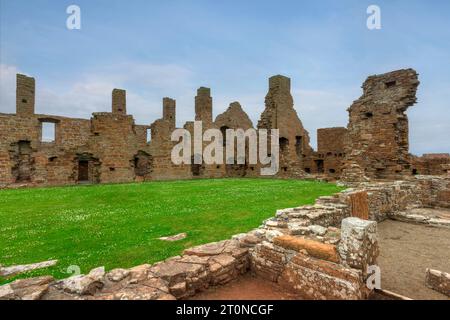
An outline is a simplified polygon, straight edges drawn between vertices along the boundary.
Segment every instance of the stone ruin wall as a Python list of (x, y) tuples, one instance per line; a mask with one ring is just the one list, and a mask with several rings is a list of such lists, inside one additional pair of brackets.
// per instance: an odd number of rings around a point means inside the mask
[[(150, 154), (150, 148), (146, 142), (146, 126), (135, 125), (132, 116), (126, 115), (124, 95), (113, 93), (113, 108), (116, 112), (106, 113), (94, 113), (90, 120), (34, 114), (34, 79), (18, 75), (17, 82), (17, 114), (0, 114), (0, 128), (2, 135), (0, 143), (0, 184), (53, 185), (73, 184), (78, 182), (105, 183), (133, 181), (135, 177), (133, 160), (140, 152)], [(42, 129), (44, 123), (54, 124), (55, 130), (54, 141), (48, 143), (42, 139)]]
[(450, 154), (446, 153), (440, 154), (425, 154), (420, 157), (412, 156), (412, 162), (413, 174), (418, 175), (444, 175), (450, 173)]
[(344, 151), (347, 140), (347, 128), (341, 127), (336, 127), (334, 128), (323, 128), (317, 130), (317, 142), (318, 144), (317, 151), (312, 153), (307, 159), (304, 164), (304, 168), (305, 172), (324, 176), (334, 179), (338, 179), (342, 173), (342, 165), (346, 155)]
[[(219, 129), (225, 138), (226, 136), (226, 130), (229, 129), (235, 129), (233, 130), (241, 129), (245, 131), (253, 128), (252, 122), (241, 106), (239, 102), (233, 102), (225, 112), (217, 116), (214, 122), (216, 129)], [(227, 164), (226, 160), (227, 155), (224, 153), (224, 159), (225, 173), (227, 177), (255, 177), (259, 175), (259, 166), (256, 164), (248, 164), (248, 161), (243, 164)], [(248, 144), (245, 149), (246, 159), (248, 160)]]
[(294, 108), (294, 104), (291, 92), (291, 82), (289, 78), (280, 75), (269, 78), (269, 91), (265, 99), (265, 103), (266, 107), (261, 116), (257, 126), (258, 129), (279, 129), (279, 143), (280, 165), (279, 175), (287, 177), (304, 177), (303, 164), (307, 158), (311, 156), (313, 150), (310, 146), (309, 134), (305, 129)]
[[(176, 179), (237, 177), (258, 177), (260, 172), (260, 166), (243, 163), (226, 164), (225, 154), (223, 165), (192, 164), (188, 165), (174, 165), (171, 160), (171, 150), (176, 143), (170, 140), (171, 133), (176, 127), (176, 100), (169, 98), (163, 98), (163, 116), (149, 125), (136, 125), (132, 116), (127, 114), (125, 90), (113, 89), (111, 112), (94, 113), (90, 119), (78, 119), (56, 116), (35, 114), (35, 79), (17, 74), (16, 114), (0, 114), (0, 187), (9, 187), (43, 185), (61, 185), (83, 183), (108, 183)], [(277, 177), (286, 178), (318, 177), (328, 180), (340, 179), (348, 183), (382, 179), (386, 180), (403, 179), (414, 174), (446, 175), (450, 173), (450, 157), (443, 155), (428, 155), (416, 157), (409, 154), (407, 108), (416, 102), (416, 91), (419, 84), (417, 73), (412, 68), (369, 77), (363, 85), (363, 94), (349, 109), (349, 123), (347, 128), (324, 128), (317, 131), (318, 149), (313, 151), (308, 134), (294, 108), (290, 78), (278, 75), (269, 78), (269, 89), (265, 99), (265, 108), (255, 128), (262, 129), (278, 128), (280, 132), (280, 166)], [(239, 103), (234, 101), (227, 110), (213, 119), (213, 100), (210, 88), (200, 87), (195, 98), (195, 120), (203, 120), (203, 130), (214, 128), (226, 133), (226, 129), (246, 129), (255, 127)], [(42, 126), (48, 123), (55, 124), (55, 138), (53, 142), (42, 141)], [(183, 126), (193, 134), (194, 123), (190, 121)]]
[[(358, 176), (365, 176), (372, 179), (387, 179), (391, 180), (400, 179), (404, 176), (412, 174), (408, 137), (408, 119), (405, 111), (416, 102), (416, 93), (419, 83), (417, 74), (412, 68), (369, 77), (363, 84), (363, 95), (349, 107), (349, 119), (348, 130), (349, 142), (346, 146), (345, 170), (344, 175), (352, 179)], [(359, 170), (356, 175), (352, 175), (354, 169)]]
[[(223, 165), (194, 164), (188, 165), (174, 165), (171, 160), (171, 150), (176, 143), (170, 140), (171, 133), (176, 127), (176, 100), (169, 98), (163, 98), (163, 117), (148, 125), (136, 125), (132, 116), (127, 114), (125, 90), (113, 89), (111, 111), (94, 113), (91, 119), (78, 119), (56, 116), (35, 114), (34, 106), (35, 88), (35, 79), (22, 75), (17, 75), (16, 114), (0, 114), (0, 127), (2, 134), (0, 145), (0, 186), (9, 187), (43, 185), (61, 185), (83, 183), (113, 183), (169, 179), (213, 178), (230, 177), (259, 177), (260, 165), (238, 164), (226, 164), (225, 153)], [(286, 147), (284, 169), (278, 176), (289, 177), (295, 171), (298, 177), (302, 172), (300, 162), (306, 155), (300, 155), (298, 150), (310, 150), (308, 134), (303, 128), (293, 107), (292, 97), (290, 93), (290, 79), (280, 76), (275, 76), (270, 79), (270, 88), (267, 99), (267, 110), (279, 110), (274, 114), (280, 118), (280, 124), (274, 119), (274, 127), (289, 127), (283, 135), (291, 140), (292, 145)], [(253, 128), (253, 124), (238, 102), (231, 103), (229, 108), (213, 120), (213, 101), (210, 88), (200, 87), (195, 98), (195, 120), (203, 121), (203, 131), (214, 128), (225, 133), (226, 129), (245, 129)], [(47, 122), (55, 125), (54, 142), (44, 142), (41, 129)], [(193, 134), (193, 122), (188, 122), (183, 126)], [(300, 147), (295, 145), (296, 135), (302, 137)], [(283, 81), (287, 85), (278, 91)], [(203, 148), (209, 143), (204, 142)]]
[[(377, 239), (377, 222), (388, 218), (397, 219), (415, 218), (404, 214), (404, 210), (413, 208), (450, 206), (450, 177), (417, 176), (412, 180), (404, 181), (369, 183), (333, 195), (318, 198), (314, 204), (278, 210), (273, 218), (268, 219), (259, 227), (247, 233), (235, 235), (231, 239), (202, 245), (184, 250), (183, 254), (151, 265), (146, 264), (127, 269), (116, 269), (107, 271), (102, 267), (91, 270), (88, 274), (73, 276), (66, 279), (56, 280), (48, 276), (18, 280), (0, 287), (0, 299), (15, 300), (161, 300), (186, 299), (209, 288), (226, 284), (246, 273), (250, 272), (267, 281), (272, 281), (301, 298), (312, 299), (367, 299), (371, 292), (365, 283), (369, 275), (368, 267), (376, 264), (379, 251)], [(449, 220), (430, 219), (419, 223), (450, 227)]]

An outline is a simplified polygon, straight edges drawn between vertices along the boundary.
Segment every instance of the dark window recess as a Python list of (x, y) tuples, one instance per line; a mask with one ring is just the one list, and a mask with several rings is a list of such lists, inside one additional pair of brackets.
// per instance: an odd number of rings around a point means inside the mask
[(57, 158), (58, 157), (54, 156), (49, 158), (49, 162), (54, 162)]
[(150, 155), (143, 151), (138, 151), (133, 160), (134, 164), (133, 163), (136, 176), (139, 176), (144, 177), (152, 171), (152, 159)]
[(373, 113), (371, 112), (366, 112), (365, 115), (365, 117), (370, 118), (374, 117), (373, 116)]
[(22, 103), (27, 103), (27, 100), (26, 99), (22, 99)]
[(279, 139), (279, 144), (281, 152), (285, 152), (287, 151), (288, 143), (289, 145), (289, 140), (286, 138), (283, 137)]
[(386, 87), (387, 88), (391, 88), (395, 86), (396, 86), (396, 81), (390, 81), (385, 83)]
[(307, 173), (311, 173), (311, 169), (309, 168), (305, 168), (305, 172)]
[(195, 155), (191, 157), (191, 171), (193, 176), (200, 176), (201, 174), (202, 165), (200, 164), (195, 164), (195, 157), (196, 157)]
[(315, 160), (317, 168), (317, 171), (319, 174), (324, 173), (324, 161), (322, 160)]
[(336, 172), (335, 169), (329, 169), (330, 174), (331, 173), (335, 173)]
[(301, 157), (302, 153), (302, 136), (296, 136), (296, 153), (298, 157)]
[(191, 164), (191, 169), (193, 176), (198, 176), (200, 175), (201, 165), (199, 164)]
[(17, 152), (14, 157), (16, 161), (16, 165), (13, 169), (13, 175), (16, 176), (16, 182), (21, 182), (30, 181), (33, 168), (32, 152), (31, 143), (28, 141), (19, 141), (17, 145)]

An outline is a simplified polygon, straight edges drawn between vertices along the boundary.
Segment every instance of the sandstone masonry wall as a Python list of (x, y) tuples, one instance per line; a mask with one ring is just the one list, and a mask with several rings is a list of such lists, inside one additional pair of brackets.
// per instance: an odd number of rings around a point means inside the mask
[[(148, 125), (136, 125), (132, 116), (127, 114), (125, 89), (113, 89), (111, 112), (94, 113), (91, 119), (78, 119), (56, 116), (35, 114), (35, 79), (17, 74), (16, 114), (0, 114), (0, 188), (43, 185), (61, 185), (83, 183), (107, 183), (173, 179), (240, 177), (260, 177), (261, 163), (248, 164), (248, 144), (246, 148), (246, 161), (227, 162), (226, 153), (222, 164), (197, 163), (176, 165), (171, 162), (171, 150), (177, 142), (171, 141), (171, 134), (176, 127), (176, 100), (167, 97), (162, 100), (162, 117)], [(369, 77), (363, 85), (363, 95), (348, 109), (350, 118), (348, 128), (323, 128), (318, 130), (318, 150), (314, 151), (310, 146), (309, 133), (304, 127), (294, 107), (290, 79), (280, 75), (271, 77), (263, 111), (256, 127), (260, 129), (279, 129), (280, 163), (277, 178), (318, 178), (326, 180), (341, 180), (347, 183), (380, 180), (391, 181), (397, 179), (403, 180), (414, 175), (450, 175), (450, 157), (444, 154), (415, 157), (408, 154), (408, 122), (405, 111), (416, 102), (416, 91), (419, 84), (417, 73), (412, 68)], [(203, 132), (209, 129), (218, 129), (225, 135), (227, 129), (248, 129), (254, 126), (238, 101), (231, 103), (229, 108), (213, 120), (213, 101), (210, 88), (200, 87), (195, 98), (195, 120), (203, 121)], [(53, 126), (55, 133), (51, 141), (45, 141), (43, 131), (47, 125)], [(190, 121), (183, 126), (193, 135), (194, 123)], [(196, 157), (192, 145), (192, 161)], [(204, 142), (203, 148), (210, 143)]]
[[(412, 69), (406, 69), (369, 77), (363, 84), (363, 95), (348, 108), (350, 118), (348, 126), (349, 143), (346, 147), (346, 162), (343, 176), (353, 180), (359, 176), (366, 176), (373, 179), (400, 179), (404, 176), (412, 173), (408, 139), (408, 120), (405, 111), (416, 102), (416, 92), (419, 84), (417, 72)], [(357, 175), (352, 174), (353, 170), (358, 170)]]

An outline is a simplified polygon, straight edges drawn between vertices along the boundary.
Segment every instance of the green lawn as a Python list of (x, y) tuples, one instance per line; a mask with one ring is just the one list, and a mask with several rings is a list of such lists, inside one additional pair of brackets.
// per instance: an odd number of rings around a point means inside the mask
[[(58, 266), (23, 275), (30, 276), (51, 274), (58, 278), (68, 277), (67, 268), (71, 265), (78, 265), (84, 274), (94, 267), (105, 266), (107, 270), (118, 267), (126, 268), (145, 263), (152, 263), (181, 253), (184, 248), (209, 242), (226, 239), (235, 234), (245, 232), (259, 226), (264, 219), (272, 217), (277, 209), (313, 203), (318, 196), (334, 194), (342, 189), (335, 185), (312, 181), (261, 179), (210, 179), (132, 184), (100, 185), (11, 190), (0, 191), (0, 264), (5, 265), (33, 263), (51, 259), (59, 259)], [(183, 232), (189, 234), (187, 239), (172, 243), (161, 241), (158, 237), (177, 234)]]

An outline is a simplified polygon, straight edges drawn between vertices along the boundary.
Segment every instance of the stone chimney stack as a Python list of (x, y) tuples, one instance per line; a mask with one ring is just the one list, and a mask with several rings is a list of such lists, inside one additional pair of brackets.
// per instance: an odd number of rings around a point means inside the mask
[(163, 119), (166, 121), (170, 122), (172, 128), (175, 128), (176, 124), (176, 100), (166, 97), (164, 98), (163, 99)]
[(16, 114), (22, 116), (30, 115), (34, 114), (35, 110), (35, 79), (21, 74), (17, 74), (16, 89)]
[(291, 86), (291, 82), (290, 78), (281, 75), (277, 75), (269, 78), (269, 90), (273, 89), (277, 89), (281, 91), (285, 91), (290, 92)]
[(212, 125), (212, 100), (210, 88), (200, 87), (197, 92), (197, 96), (195, 98), (195, 115), (196, 113), (195, 120), (198, 121), (202, 121), (204, 127), (208, 127)]
[(126, 91), (122, 89), (114, 89), (112, 92), (112, 111), (115, 115), (116, 114), (126, 115)]

